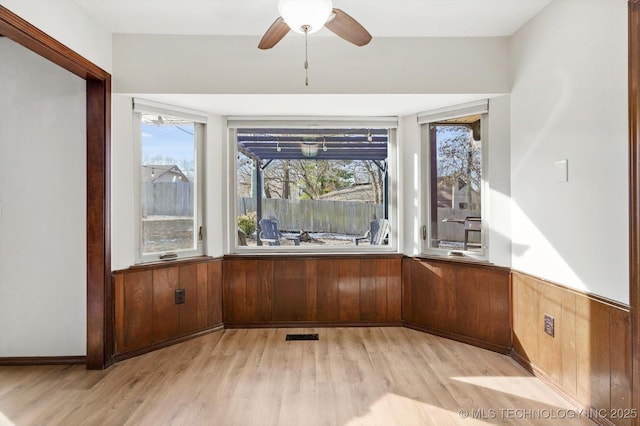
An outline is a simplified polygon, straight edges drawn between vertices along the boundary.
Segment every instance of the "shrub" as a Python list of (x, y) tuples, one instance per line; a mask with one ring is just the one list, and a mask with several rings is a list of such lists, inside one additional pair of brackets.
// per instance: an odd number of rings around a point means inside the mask
[(256, 230), (257, 220), (257, 216), (256, 212), (248, 212), (248, 213), (238, 216), (237, 221), (238, 227), (248, 236), (252, 235)]

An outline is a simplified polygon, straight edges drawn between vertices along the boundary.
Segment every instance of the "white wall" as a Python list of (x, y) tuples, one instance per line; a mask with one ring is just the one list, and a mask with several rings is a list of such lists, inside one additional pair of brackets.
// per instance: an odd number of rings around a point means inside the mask
[(86, 136), (85, 112), (86, 96), (85, 82), (7, 39), (0, 39), (0, 178), (0, 357), (84, 355), (86, 350)]
[(508, 43), (506, 38), (376, 38), (367, 46), (358, 48), (336, 37), (309, 37), (309, 87), (304, 86), (304, 37), (292, 34), (284, 39), (274, 48), (266, 51), (257, 50), (258, 37), (128, 35), (116, 34), (113, 40), (114, 91), (120, 93), (188, 93), (203, 94), (326, 93), (330, 94), (351, 93), (373, 94), (396, 93), (508, 93)]
[(111, 256), (112, 270), (124, 269), (134, 264), (136, 257), (135, 207), (134, 192), (135, 179), (133, 131), (132, 98), (128, 96), (113, 94), (112, 99), (111, 169)]
[(101, 28), (99, 24), (74, 3), (69, 1), (35, 0), (0, 0), (0, 4), (76, 52), (88, 59), (98, 66), (109, 72), (112, 70), (112, 52), (111, 33)]
[[(627, 2), (623, 0), (565, 0), (552, 2), (538, 16), (511, 38), (510, 47), (512, 83), (511, 106), (511, 167), (513, 268), (572, 287), (628, 304), (628, 259), (627, 70)], [(554, 161), (568, 159), (569, 179), (567, 183), (556, 183), (554, 177)]]
[(227, 225), (227, 200), (226, 183), (228, 179), (227, 144), (228, 143), (226, 118), (209, 114), (208, 119), (205, 151), (206, 159), (205, 164), (206, 182), (206, 215), (207, 255), (212, 256), (221, 256), (225, 254), (225, 244), (223, 236), (231, 229), (236, 229)]
[(512, 247), (511, 240), (511, 206), (510, 159), (511, 155), (510, 144), (510, 97), (506, 95), (490, 99), (489, 105), (488, 132), (487, 187), (488, 192), (485, 197), (488, 211), (488, 220), (483, 223), (488, 238), (489, 256), (489, 261), (500, 266), (510, 267)]
[(421, 188), (421, 180), (422, 156), (421, 152), (420, 127), (417, 123), (417, 114), (411, 114), (399, 118), (398, 131), (398, 157), (400, 164), (398, 168), (399, 172), (398, 181), (398, 203), (403, 245), (399, 248), (403, 254), (410, 256), (421, 254), (421, 242), (420, 229), (423, 224), (422, 213), (423, 192)]

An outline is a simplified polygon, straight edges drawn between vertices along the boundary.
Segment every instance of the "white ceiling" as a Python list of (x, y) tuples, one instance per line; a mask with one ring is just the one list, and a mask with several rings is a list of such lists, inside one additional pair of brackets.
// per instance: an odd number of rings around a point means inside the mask
[[(375, 37), (455, 37), (508, 36), (512, 34), (548, 4), (552, 0), (334, 0), (334, 7), (341, 9), (359, 21)], [(176, 34), (205, 35), (242, 35), (261, 36), (278, 16), (277, 0), (73, 0), (107, 30), (113, 33)]]
[[(553, 0), (333, 0), (334, 7), (342, 9), (361, 23), (374, 37), (486, 37), (511, 35)], [(256, 36), (256, 43), (278, 15), (277, 0), (72, 0), (106, 30), (113, 33)], [(383, 116), (408, 114), (480, 99), (489, 95), (316, 95), (182, 95), (146, 94), (140, 96), (148, 99), (225, 115), (280, 115)], [(313, 36), (333, 35), (328, 30), (323, 29)]]

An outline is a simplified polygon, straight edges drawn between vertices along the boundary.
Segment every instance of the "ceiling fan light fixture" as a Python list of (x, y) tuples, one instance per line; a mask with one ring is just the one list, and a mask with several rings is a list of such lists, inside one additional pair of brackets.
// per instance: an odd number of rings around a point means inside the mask
[(301, 34), (305, 32), (304, 27), (308, 28), (307, 33), (311, 34), (321, 29), (327, 21), (331, 15), (333, 10), (332, 0), (279, 0), (278, 6), (280, 15), (292, 30)]

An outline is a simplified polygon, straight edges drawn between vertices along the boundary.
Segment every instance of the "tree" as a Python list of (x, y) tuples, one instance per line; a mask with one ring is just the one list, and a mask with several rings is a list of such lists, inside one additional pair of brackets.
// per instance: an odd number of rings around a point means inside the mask
[[(266, 198), (274, 198), (291, 199), (291, 185), (295, 182), (292, 176), (291, 165), (291, 160), (273, 160), (266, 168), (262, 169), (263, 183), (264, 194)], [(239, 154), (237, 164), (237, 177), (238, 195), (243, 196), (252, 196), (252, 192), (255, 182), (255, 161), (251, 159), (243, 154)]]
[(367, 173), (369, 179), (368, 182), (372, 185), (374, 192), (374, 202), (379, 204), (383, 202), (384, 192), (384, 176), (382, 171), (379, 166), (375, 161), (371, 160), (363, 160), (361, 162), (363, 166)]
[(316, 160), (312, 161), (306, 160), (297, 160), (292, 162), (294, 173), (297, 174), (299, 186), (308, 199), (318, 199), (321, 195), (343, 188), (353, 185), (353, 173), (348, 170), (349, 161), (336, 161)]
[(468, 205), (472, 204), (472, 191), (480, 192), (482, 162), (481, 151), (478, 142), (474, 141), (472, 128), (462, 125), (437, 125), (436, 129), (437, 153), (437, 173), (447, 185), (466, 188), (466, 196)]
[[(271, 198), (291, 199), (294, 195), (294, 188), (298, 188), (303, 199), (318, 199), (324, 194), (358, 184), (373, 184), (375, 202), (379, 203), (383, 202), (384, 184), (384, 174), (373, 160), (354, 161), (348, 160), (273, 160), (262, 170), (264, 197)], [(255, 177), (255, 162), (243, 154), (239, 154), (237, 166), (237, 176), (238, 196), (251, 196)]]
[(254, 165), (254, 161), (243, 154), (239, 152), (237, 159), (237, 186), (238, 196), (245, 197), (250, 197), (252, 194), (253, 183), (252, 181)]
[(291, 160), (273, 160), (263, 171), (264, 190), (266, 198), (272, 198), (291, 199), (291, 193), (290, 189), (292, 182), (290, 174), (291, 166)]

